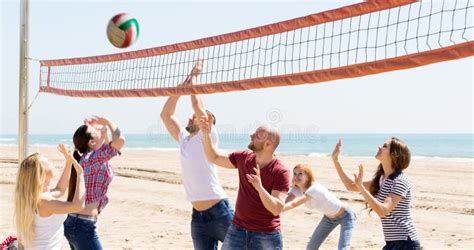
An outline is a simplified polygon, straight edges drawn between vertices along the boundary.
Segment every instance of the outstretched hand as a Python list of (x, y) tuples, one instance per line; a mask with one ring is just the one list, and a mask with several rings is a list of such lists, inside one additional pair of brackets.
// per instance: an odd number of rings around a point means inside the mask
[(342, 145), (342, 141), (343, 140), (339, 139), (338, 142), (335, 147), (332, 153), (332, 157), (333, 161), (337, 161), (340, 153), (340, 150)]
[(251, 183), (254, 188), (258, 191), (263, 188), (262, 185), (260, 175), (260, 168), (258, 163), (254, 169), (255, 174), (246, 174), (247, 179), (249, 183)]

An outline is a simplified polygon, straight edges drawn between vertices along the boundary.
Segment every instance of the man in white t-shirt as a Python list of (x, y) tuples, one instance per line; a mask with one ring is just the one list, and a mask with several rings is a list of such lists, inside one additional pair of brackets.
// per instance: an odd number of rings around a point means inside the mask
[[(178, 142), (180, 149), (180, 157), (182, 169), (182, 181), (186, 192), (187, 200), (191, 202), (193, 209), (191, 227), (191, 232), (193, 241), (194, 249), (217, 249), (218, 241), (223, 242), (229, 226), (232, 222), (234, 212), (229, 204), (227, 197), (217, 177), (216, 166), (208, 162), (203, 149), (202, 139), (203, 135), (198, 126), (200, 117), (204, 116), (212, 118), (214, 126), (217, 120), (211, 112), (205, 110), (201, 98), (197, 95), (191, 95), (191, 100), (194, 114), (188, 121), (187, 127), (183, 128), (174, 114), (177, 102), (180, 96), (170, 96), (166, 102), (161, 113), (161, 118), (172, 138)], [(198, 61), (189, 75), (182, 85), (194, 84), (202, 68), (202, 61)], [(212, 130), (212, 139), (217, 147), (218, 135), (213, 125)]]

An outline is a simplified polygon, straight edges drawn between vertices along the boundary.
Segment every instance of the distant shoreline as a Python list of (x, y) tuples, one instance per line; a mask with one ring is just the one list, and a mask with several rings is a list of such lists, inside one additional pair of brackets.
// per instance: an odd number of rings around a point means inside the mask
[[(474, 157), (448, 157), (430, 156), (426, 156), (412, 155), (412, 160), (442, 161), (465, 162), (474, 162)], [(180, 148), (176, 147), (165, 148), (155, 147), (124, 147), (121, 151), (156, 151), (161, 153), (172, 152), (178, 152)], [(312, 157), (321, 158), (330, 157), (330, 153), (311, 152), (306, 154), (300, 153), (289, 153), (281, 152), (281, 153), (277, 151), (276, 154), (279, 156)], [(57, 145), (41, 144), (33, 144), (29, 147), (38, 148), (55, 148)], [(352, 157), (364, 159), (369, 159), (374, 157), (372, 156), (366, 156), (354, 155), (342, 154), (342, 157)], [(8, 148), (13, 147), (17, 147), (17, 144), (4, 144), (0, 143), (0, 149), (4, 147)], [(220, 148), (220, 150), (227, 152), (239, 151), (244, 149), (232, 149)]]

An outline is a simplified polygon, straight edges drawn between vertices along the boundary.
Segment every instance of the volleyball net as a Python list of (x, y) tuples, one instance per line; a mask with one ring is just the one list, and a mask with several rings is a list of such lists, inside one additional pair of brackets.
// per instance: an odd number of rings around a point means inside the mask
[[(420, 1), (410, 0), (371, 0), (365, 2), (251, 29), (165, 46), (116, 54), (78, 58), (40, 61), (40, 91), (61, 95), (80, 97), (132, 97), (182, 95), (224, 92), (329, 81), (416, 67), (438, 62), (458, 59), (474, 55), (473, 28), (473, 2), (469, 0)], [(202, 72), (195, 85), (182, 85), (198, 57), (204, 61)]]

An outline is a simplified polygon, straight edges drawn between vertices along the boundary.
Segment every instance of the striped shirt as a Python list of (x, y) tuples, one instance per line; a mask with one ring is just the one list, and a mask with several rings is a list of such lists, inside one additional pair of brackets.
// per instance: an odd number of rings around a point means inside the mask
[(401, 172), (393, 174), (383, 182), (376, 197), (378, 201), (383, 203), (385, 199), (390, 193), (401, 197), (400, 201), (394, 209), (387, 215), (381, 219), (382, 223), (385, 241), (389, 241), (408, 240), (408, 236), (413, 241), (419, 240), (410, 215), (411, 197), (411, 186), (406, 176)]

